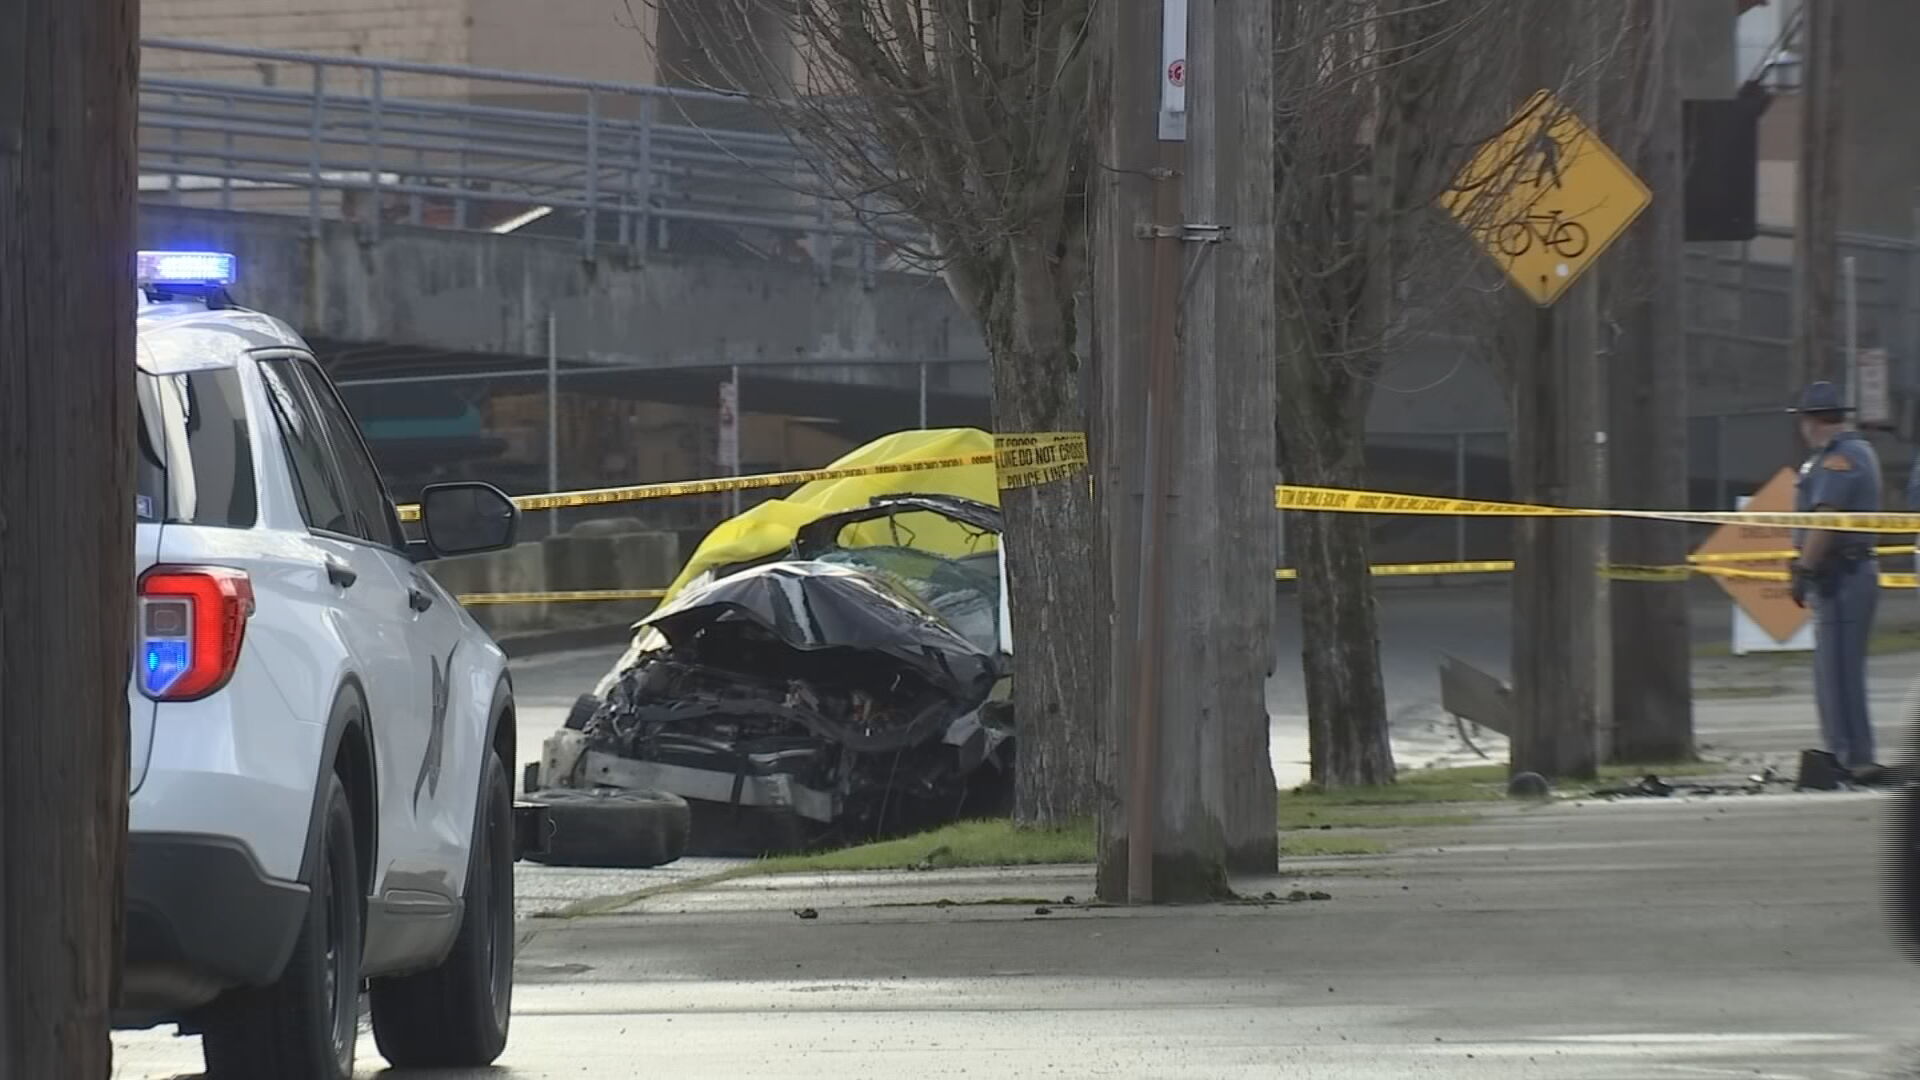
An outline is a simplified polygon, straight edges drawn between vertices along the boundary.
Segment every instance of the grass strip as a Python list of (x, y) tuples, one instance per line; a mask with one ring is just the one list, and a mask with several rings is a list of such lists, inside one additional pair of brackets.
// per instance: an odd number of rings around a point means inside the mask
[(1095, 861), (1095, 841), (1092, 823), (1071, 825), (1060, 829), (1022, 828), (1005, 819), (959, 822), (916, 835), (819, 853), (771, 857), (754, 864), (755, 872), (778, 874), (873, 870), (918, 870), (1090, 863)]

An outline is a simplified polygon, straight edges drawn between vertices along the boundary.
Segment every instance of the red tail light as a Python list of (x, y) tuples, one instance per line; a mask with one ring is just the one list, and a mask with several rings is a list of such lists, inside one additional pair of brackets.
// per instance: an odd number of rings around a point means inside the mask
[(246, 622), (254, 608), (254, 596), (248, 575), (239, 570), (217, 567), (159, 566), (147, 571), (139, 581), (140, 627), (139, 679), (142, 691), (150, 698), (163, 701), (193, 701), (218, 691), (230, 681), (239, 659)]

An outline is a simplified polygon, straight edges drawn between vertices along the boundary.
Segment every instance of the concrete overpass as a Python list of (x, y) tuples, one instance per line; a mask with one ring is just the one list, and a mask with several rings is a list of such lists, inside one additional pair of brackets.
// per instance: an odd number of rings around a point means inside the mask
[[(292, 318), (320, 349), (394, 471), (423, 481), (465, 462), (485, 461), (484, 474), (528, 489), (545, 486), (545, 419), (539, 410), (551, 345), (563, 390), (563, 479), (568, 486), (713, 472), (718, 386), (737, 366), (744, 380), (743, 467), (810, 464), (877, 433), (917, 424), (990, 423), (984, 349), (974, 326), (914, 255), (920, 244), (910, 223), (855, 219), (846, 195), (740, 99), (651, 86), (184, 42), (146, 41), (152, 73), (141, 82), (142, 245), (223, 247), (243, 260), (242, 301)], [(1768, 471), (1784, 436), (1775, 430), (1786, 354), (1790, 243), (1778, 228), (1757, 244), (1690, 251), (1689, 360), (1695, 412), (1725, 414), (1695, 421), (1695, 473), (1700, 499), (1718, 504)], [(1420, 334), (1386, 372), (1372, 412), (1373, 464), (1382, 485), (1504, 495), (1504, 393), (1466, 337)], [(1847, 249), (1859, 259), (1862, 344), (1893, 352), (1895, 390), (1910, 398), (1920, 384), (1920, 244), (1862, 237)], [(1692, 95), (1731, 92), (1731, 40), (1725, 17), (1701, 14)]]

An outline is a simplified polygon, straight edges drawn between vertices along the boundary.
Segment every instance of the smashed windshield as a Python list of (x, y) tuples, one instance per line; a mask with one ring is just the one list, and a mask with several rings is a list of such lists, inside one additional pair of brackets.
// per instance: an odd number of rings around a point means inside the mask
[(885, 578), (914, 594), (975, 647), (990, 655), (997, 652), (1000, 589), (998, 561), (992, 551), (955, 560), (907, 547), (878, 546), (840, 549), (820, 554), (819, 561), (854, 567)]

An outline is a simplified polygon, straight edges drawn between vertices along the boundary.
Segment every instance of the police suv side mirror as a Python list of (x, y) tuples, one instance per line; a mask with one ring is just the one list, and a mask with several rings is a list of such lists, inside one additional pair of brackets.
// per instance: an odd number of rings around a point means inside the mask
[(492, 485), (475, 481), (428, 485), (421, 493), (421, 519), (427, 548), (437, 557), (477, 554), (511, 547), (515, 541), (520, 512), (510, 498)]

